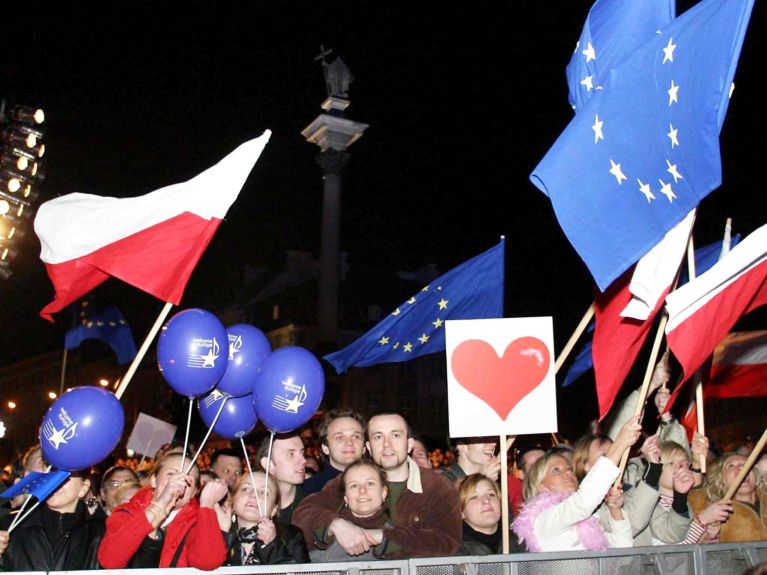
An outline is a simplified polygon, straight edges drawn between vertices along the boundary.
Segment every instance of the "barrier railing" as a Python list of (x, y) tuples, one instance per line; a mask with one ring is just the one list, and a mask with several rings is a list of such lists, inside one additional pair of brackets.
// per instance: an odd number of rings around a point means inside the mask
[[(534, 553), (485, 556), (427, 558), (398, 561), (377, 561), (234, 567), (223, 567), (209, 573), (213, 575), (268, 574), (299, 575), (707, 575), (741, 575), (747, 568), (767, 561), (767, 541), (746, 543), (709, 545), (677, 545), (608, 550), (604, 552), (570, 552)], [(159, 575), (159, 569), (128, 569), (122, 570), (103, 570), (96, 572), (105, 575)], [(201, 575), (201, 571), (190, 568), (178, 568), (173, 570), (174, 575)], [(57, 575), (74, 572), (51, 572), (50, 575)], [(46, 572), (34, 572), (42, 575)]]

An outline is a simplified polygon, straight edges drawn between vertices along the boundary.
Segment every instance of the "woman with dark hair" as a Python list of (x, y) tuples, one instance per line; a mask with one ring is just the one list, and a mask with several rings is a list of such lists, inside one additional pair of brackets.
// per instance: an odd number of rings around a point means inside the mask
[(239, 478), (233, 489), (232, 504), (233, 517), (231, 527), (226, 535), (228, 551), (227, 566), (289, 564), (310, 562), (302, 531), (295, 526), (282, 524), (276, 518), (279, 507), (279, 488), (275, 479), (269, 475), (267, 495), (266, 473), (258, 471), (251, 476), (246, 473)]
[[(388, 491), (388, 487), (385, 470), (371, 460), (363, 458), (347, 466), (341, 477), (341, 486), (344, 502), (343, 506), (339, 509), (338, 516), (351, 522), (369, 532), (371, 543), (370, 550), (360, 555), (350, 556), (327, 532), (327, 526), (322, 534), (314, 540), (315, 549), (310, 552), (311, 561), (318, 562), (354, 561), (382, 558), (388, 545), (388, 540), (383, 538), (382, 529), (388, 518), (386, 502)], [(381, 544), (375, 545), (371, 542), (381, 540)]]
[(107, 521), (107, 531), (99, 547), (98, 560), (105, 569), (118, 569), (128, 567), (194, 567), (205, 570), (215, 569), (223, 565), (226, 557), (226, 548), (219, 521), (223, 519), (223, 511), (217, 503), (227, 494), (227, 486), (222, 480), (208, 482), (196, 500), (199, 472), (195, 463), (187, 474), (180, 469), (182, 464), (188, 464), (190, 460), (179, 453), (168, 453), (158, 462), (151, 479), (151, 486), (142, 489), (127, 503), (115, 509)]
[(91, 482), (80, 473), (73, 473), (65, 482), (14, 529), (12, 534), (7, 533), (12, 517), (4, 517), (0, 540), (0, 569), (7, 571), (70, 571), (98, 569), (97, 550), (105, 530), (103, 518), (91, 515), (81, 498), (86, 494)]

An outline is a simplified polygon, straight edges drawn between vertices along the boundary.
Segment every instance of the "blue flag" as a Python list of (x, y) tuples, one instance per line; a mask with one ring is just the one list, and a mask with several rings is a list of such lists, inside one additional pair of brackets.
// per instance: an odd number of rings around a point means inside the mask
[(675, 0), (596, 0), (589, 12), (577, 45), (566, 71), (569, 93), (569, 102), (576, 112), (582, 109), (594, 93), (602, 89), (609, 76), (610, 70), (620, 63), (635, 50), (653, 38), (658, 31), (672, 21), (675, 15)]
[(345, 348), (323, 357), (341, 374), (350, 367), (363, 367), (381, 363), (406, 361), (424, 355), (445, 350), (444, 322), (448, 320), (500, 318), (503, 314), (504, 270), (504, 241), (498, 245), (458, 266), (432, 282), (396, 309), (364, 335)]
[(612, 70), (602, 89), (593, 94), (532, 173), (531, 181), (549, 196), (560, 224), (602, 291), (661, 240), (666, 232), (682, 220), (701, 200), (721, 183), (719, 133), (727, 108), (729, 93), (754, 0), (703, 0), (676, 19)]
[[(592, 341), (590, 338), (584, 345), (573, 361), (561, 386), (563, 388), (569, 386), (589, 370), (593, 368), (592, 347)], [(595, 326), (594, 322), (591, 322), (587, 331), (592, 335)]]
[(65, 349), (75, 349), (86, 339), (98, 339), (109, 345), (115, 353), (119, 364), (129, 363), (136, 355), (136, 346), (130, 328), (121, 312), (114, 305), (100, 306), (98, 300), (91, 294), (74, 304), (75, 326), (65, 334)]
[(70, 471), (57, 470), (50, 473), (32, 472), (17, 483), (11, 487), (0, 493), (0, 497), (7, 498), (12, 498), (22, 494), (27, 493), (37, 498), (38, 502), (44, 500), (69, 478)]

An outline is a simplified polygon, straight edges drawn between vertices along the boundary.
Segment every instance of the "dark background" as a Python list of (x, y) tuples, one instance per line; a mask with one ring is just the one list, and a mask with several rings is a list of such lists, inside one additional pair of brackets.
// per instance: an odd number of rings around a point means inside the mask
[[(232, 300), (247, 266), (280, 269), (286, 248), (319, 252), (322, 184), (315, 146), (305, 142), (299, 132), (315, 118), (326, 95), (321, 65), (313, 60), (322, 44), (339, 52), (354, 74), (347, 117), (371, 125), (354, 147), (343, 190), (342, 249), (348, 252), (349, 264), (413, 270), (433, 261), (442, 272), (494, 245), (500, 235), (506, 235), (506, 316), (553, 315), (557, 348), (561, 348), (593, 298), (589, 274), (561, 231), (548, 201), (528, 180), (529, 174), (571, 117), (564, 73), (591, 1), (561, 2), (474, 2), (470, 3), (333, 1), (303, 2), (93, 2), (5, 6), (0, 67), (0, 95), (11, 103), (43, 107), (46, 112), (47, 178), (40, 188), (45, 199), (76, 191), (121, 197), (137, 195), (193, 177), (243, 142), (270, 128), (274, 136), (191, 279), (181, 306), (214, 309)], [(764, 4), (757, 1), (744, 44), (733, 98), (721, 137), (725, 183), (701, 203), (694, 233), (697, 246), (721, 239), (725, 219), (732, 216), (734, 231), (745, 235), (765, 223), (762, 152), (766, 148), (762, 79), (765, 25)], [(39, 243), (30, 228), (23, 242), (13, 277), (0, 283), (0, 366), (61, 347), (66, 326), (47, 324), (37, 313), (52, 297), (52, 289), (39, 258)], [(140, 342), (162, 303), (113, 279), (105, 290), (126, 315)], [(679, 2), (679, 13), (695, 2)], [(750, 322), (764, 329), (764, 318)]]

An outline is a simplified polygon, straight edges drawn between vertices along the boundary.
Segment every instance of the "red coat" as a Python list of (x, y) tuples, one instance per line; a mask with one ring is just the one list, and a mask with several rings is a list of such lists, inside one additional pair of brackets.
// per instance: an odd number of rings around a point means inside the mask
[[(197, 499), (193, 499), (182, 508), (166, 529), (159, 562), (155, 567), (168, 568), (185, 534), (189, 532), (176, 565), (178, 567), (193, 567), (204, 570), (212, 570), (224, 565), (227, 551), (215, 511), (209, 508), (200, 508)], [(152, 500), (153, 490), (149, 486), (142, 489), (127, 503), (116, 508), (107, 520), (106, 533), (98, 549), (98, 559), (103, 568), (110, 569), (117, 569), (126, 567), (153, 529), (144, 512)], [(150, 565), (141, 565), (141, 567), (153, 567)]]

